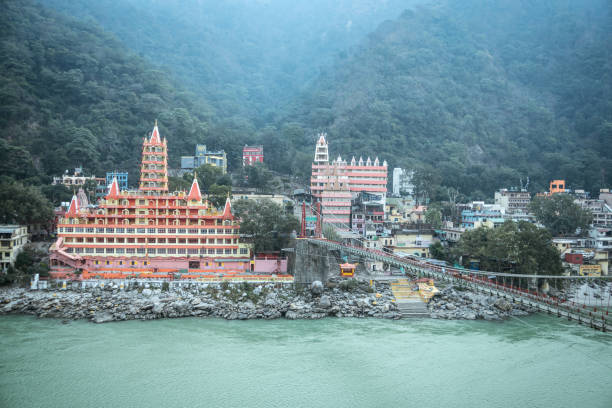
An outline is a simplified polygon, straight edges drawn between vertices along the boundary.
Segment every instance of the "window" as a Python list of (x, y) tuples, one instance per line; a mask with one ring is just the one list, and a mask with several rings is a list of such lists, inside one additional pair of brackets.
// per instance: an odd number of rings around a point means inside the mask
[(93, 253), (94, 251), (94, 249), (92, 248), (86, 248), (85, 251), (87, 253)]
[(160, 254), (164, 254), (166, 253), (166, 249), (164, 248), (159, 248), (158, 250), (157, 248), (157, 253)]
[(176, 229), (172, 228), (170, 228), (169, 230), (168, 228), (168, 233), (171, 234), (176, 234)]
[(207, 234), (207, 232), (208, 230), (204, 228), (202, 229), (200, 229), (200, 234)]
[(176, 254), (176, 249), (174, 248), (168, 248), (167, 251), (168, 254)]
[(106, 233), (114, 233), (114, 228), (106, 228)]
[(233, 254), (237, 254), (237, 249), (233, 248), (235, 249), (232, 250)]
[(135, 231), (135, 229), (133, 228), (127, 228), (126, 232), (129, 234), (133, 234)]
[(71, 227), (67, 227), (64, 229), (66, 233), (71, 233), (73, 232), (73, 228)]
[(117, 228), (116, 231), (118, 233), (125, 233), (125, 228)]
[(116, 250), (116, 254), (124, 254), (125, 250), (122, 248), (117, 248)]
[(186, 249), (184, 248), (178, 248), (177, 253), (180, 254), (184, 254), (186, 253)]
[(213, 249), (208, 249), (208, 254), (214, 254), (215, 252), (215, 250)]
[(104, 228), (96, 228), (96, 233), (104, 233)]
[(196, 229), (190, 229), (188, 230), (189, 234), (198, 234), (198, 230)]
[(241, 255), (245, 255), (248, 254), (248, 248), (240, 248), (240, 253)]
[(218, 254), (223, 254), (223, 249), (219, 248), (216, 250), (217, 255)]
[(232, 230), (230, 229), (225, 229), (225, 234), (232, 234)]
[(145, 254), (145, 248), (137, 248), (137, 253), (140, 254)]
[(188, 254), (193, 255), (194, 255), (198, 254), (198, 249), (196, 248), (192, 248), (188, 249)]
[(158, 233), (160, 234), (164, 234), (166, 233), (166, 229), (158, 229)]
[(129, 254), (135, 254), (135, 248), (126, 248), (126, 253)]
[(114, 248), (107, 248), (106, 251), (107, 254), (113, 254), (114, 252)]
[(186, 233), (186, 229), (182, 228), (180, 228), (179, 230), (178, 228), (178, 233), (180, 234), (184, 234)]
[(229, 249), (225, 249), (225, 254), (231, 254), (231, 249), (227, 248)]
[(173, 244), (177, 243), (176, 242), (176, 238), (168, 238), (168, 243)]
[(142, 234), (146, 233), (146, 229), (144, 228), (138, 228), (137, 231), (138, 234)]
[(203, 255), (206, 254), (206, 250), (207, 252), (206, 248), (200, 248), (199, 252)]
[(96, 248), (96, 251), (94, 252), (99, 253), (104, 253), (104, 248)]
[(84, 232), (83, 231), (83, 228), (79, 227), (76, 227), (75, 230), (75, 232), (80, 233)]
[(155, 232), (155, 228), (149, 228), (148, 231), (149, 234), (155, 234), (156, 230)]

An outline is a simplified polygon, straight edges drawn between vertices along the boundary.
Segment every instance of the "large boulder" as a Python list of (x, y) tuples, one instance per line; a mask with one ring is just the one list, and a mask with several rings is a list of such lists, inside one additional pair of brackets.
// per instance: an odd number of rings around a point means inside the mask
[(326, 309), (331, 307), (331, 301), (329, 297), (330, 296), (324, 295), (322, 296), (321, 296), (318, 303), (319, 305), (319, 307)]
[(142, 295), (146, 297), (150, 297), (152, 294), (153, 293), (151, 289), (147, 288), (142, 290)]
[(512, 306), (509, 302), (504, 299), (500, 298), (495, 301), (494, 306), (500, 310), (507, 312), (511, 310), (512, 310)]
[(317, 281), (313, 281), (310, 288), (312, 294), (314, 295), (318, 295), (322, 294), (324, 289), (323, 285), (321, 281), (315, 280)]
[(114, 320), (113, 316), (111, 313), (107, 312), (96, 312), (94, 316), (93, 317), (93, 322), (96, 323), (104, 323), (109, 322)]

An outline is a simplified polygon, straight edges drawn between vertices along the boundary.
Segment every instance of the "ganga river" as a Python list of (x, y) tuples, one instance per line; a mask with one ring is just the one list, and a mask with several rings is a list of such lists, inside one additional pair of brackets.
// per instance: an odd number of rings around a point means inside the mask
[(554, 317), (537, 315), (503, 322), (467, 321), (348, 319), (245, 321), (188, 318), (148, 321), (127, 321), (97, 325), (86, 321), (67, 322), (24, 316), (0, 316), (0, 407), (387, 407), (605, 407), (612, 408), (612, 334), (603, 333)]

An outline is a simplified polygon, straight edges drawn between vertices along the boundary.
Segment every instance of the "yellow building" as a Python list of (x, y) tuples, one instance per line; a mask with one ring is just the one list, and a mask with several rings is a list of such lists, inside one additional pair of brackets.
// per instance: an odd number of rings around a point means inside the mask
[(5, 272), (9, 266), (14, 264), (17, 256), (21, 251), (28, 240), (27, 226), (13, 225), (0, 225), (0, 270)]
[(429, 247), (433, 242), (433, 231), (429, 230), (398, 230), (393, 234), (394, 244), (392, 247), (394, 253), (399, 252), (406, 254), (415, 255), (423, 257), (430, 257)]

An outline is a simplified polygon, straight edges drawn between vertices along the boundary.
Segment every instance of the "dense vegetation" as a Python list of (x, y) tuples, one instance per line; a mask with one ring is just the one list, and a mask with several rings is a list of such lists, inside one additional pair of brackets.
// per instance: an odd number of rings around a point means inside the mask
[(299, 230), (299, 222), (296, 217), (292, 214), (291, 208), (284, 208), (270, 200), (262, 200), (258, 201), (250, 200), (237, 200), (233, 206), (233, 213), (241, 219), (240, 233), (251, 237), (253, 245), (253, 249), (256, 253), (264, 251), (277, 251), (288, 246), (291, 237), (291, 233)]
[(317, 84), (295, 106), (295, 113), (286, 118), (307, 127), (329, 130), (332, 151), (350, 155), (374, 152), (394, 165), (419, 169), (427, 178), (432, 198), (444, 198), (444, 190), (436, 187), (442, 185), (454, 187), (471, 198), (490, 197), (496, 188), (516, 185), (530, 177), (530, 191), (542, 190), (551, 178), (565, 178), (572, 187), (595, 191), (612, 183), (612, 160), (609, 143), (612, 138), (612, 18), (610, 3), (604, 0), (589, 0), (577, 2), (510, 0), (447, 0), (435, 6), (425, 6), (406, 12), (397, 20), (383, 23), (357, 50), (340, 59), (336, 67), (325, 71)]
[(159, 118), (162, 136), (169, 136), (171, 157), (175, 163), (180, 154), (192, 153), (195, 143), (207, 141), (210, 109), (166, 79), (166, 75), (141, 58), (130, 53), (117, 41), (94, 25), (69, 19), (27, 1), (5, 1), (0, 16), (0, 71), (0, 126), (2, 130), (2, 154), (10, 159), (1, 163), (3, 173), (19, 179), (60, 174), (66, 169), (82, 164), (87, 170), (98, 174), (115, 169), (128, 169), (133, 179), (137, 173), (142, 138), (152, 128), (154, 119)]
[(552, 244), (552, 237), (549, 231), (537, 227), (533, 224), (523, 221), (517, 222), (507, 221), (501, 226), (494, 229), (482, 227), (463, 233), (460, 240), (454, 248), (443, 248), (439, 243), (431, 248), (434, 257), (451, 261), (461, 261), (463, 265), (467, 267), (474, 261), (478, 262), (481, 270), (522, 274), (557, 275), (562, 272), (561, 262), (558, 251)]
[(582, 209), (579, 205), (575, 203), (573, 197), (565, 194), (556, 194), (551, 197), (535, 197), (530, 204), (529, 211), (535, 215), (537, 220), (549, 230), (553, 236), (567, 235), (572, 236), (578, 232), (583, 235), (588, 231), (588, 227), (592, 221), (592, 214), (587, 210)]
[[(542, 190), (550, 178), (565, 178), (572, 187), (595, 191), (612, 183), (612, 156), (608, 145), (612, 137), (612, 31), (610, 5), (608, 1), (448, 0), (360, 1), (236, 2), (130, 1), (41, 0), (43, 7), (28, 0), (6, 0), (0, 18), (0, 72), (0, 172), (28, 184), (49, 183), (49, 177), (79, 164), (98, 174), (112, 169), (129, 170), (132, 183), (136, 180), (141, 141), (157, 117), (162, 135), (170, 139), (170, 165), (176, 166), (180, 155), (191, 154), (196, 143), (227, 150), (231, 170), (238, 168), (244, 143), (262, 143), (270, 169), (308, 179), (317, 130), (328, 131), (332, 155), (377, 155), (391, 165), (416, 169), (417, 189), (421, 198), (445, 199), (450, 186), (469, 198), (488, 198), (496, 188), (515, 185), (530, 176), (530, 191)], [(399, 16), (399, 10), (421, 3)]]
[(254, 137), (255, 130), (279, 117), (284, 105), (318, 75), (320, 67), (332, 65), (334, 55), (356, 44), (385, 19), (397, 17), (406, 7), (424, 0), (292, 0), (268, 0), (264, 1), (242, 0), (167, 0), (161, 1), (139, 0), (41, 0), (41, 3), (62, 12), (87, 21), (93, 21), (114, 34), (129, 48), (148, 58), (154, 64), (169, 68), (182, 83), (207, 99), (218, 117), (248, 133), (247, 137)]

